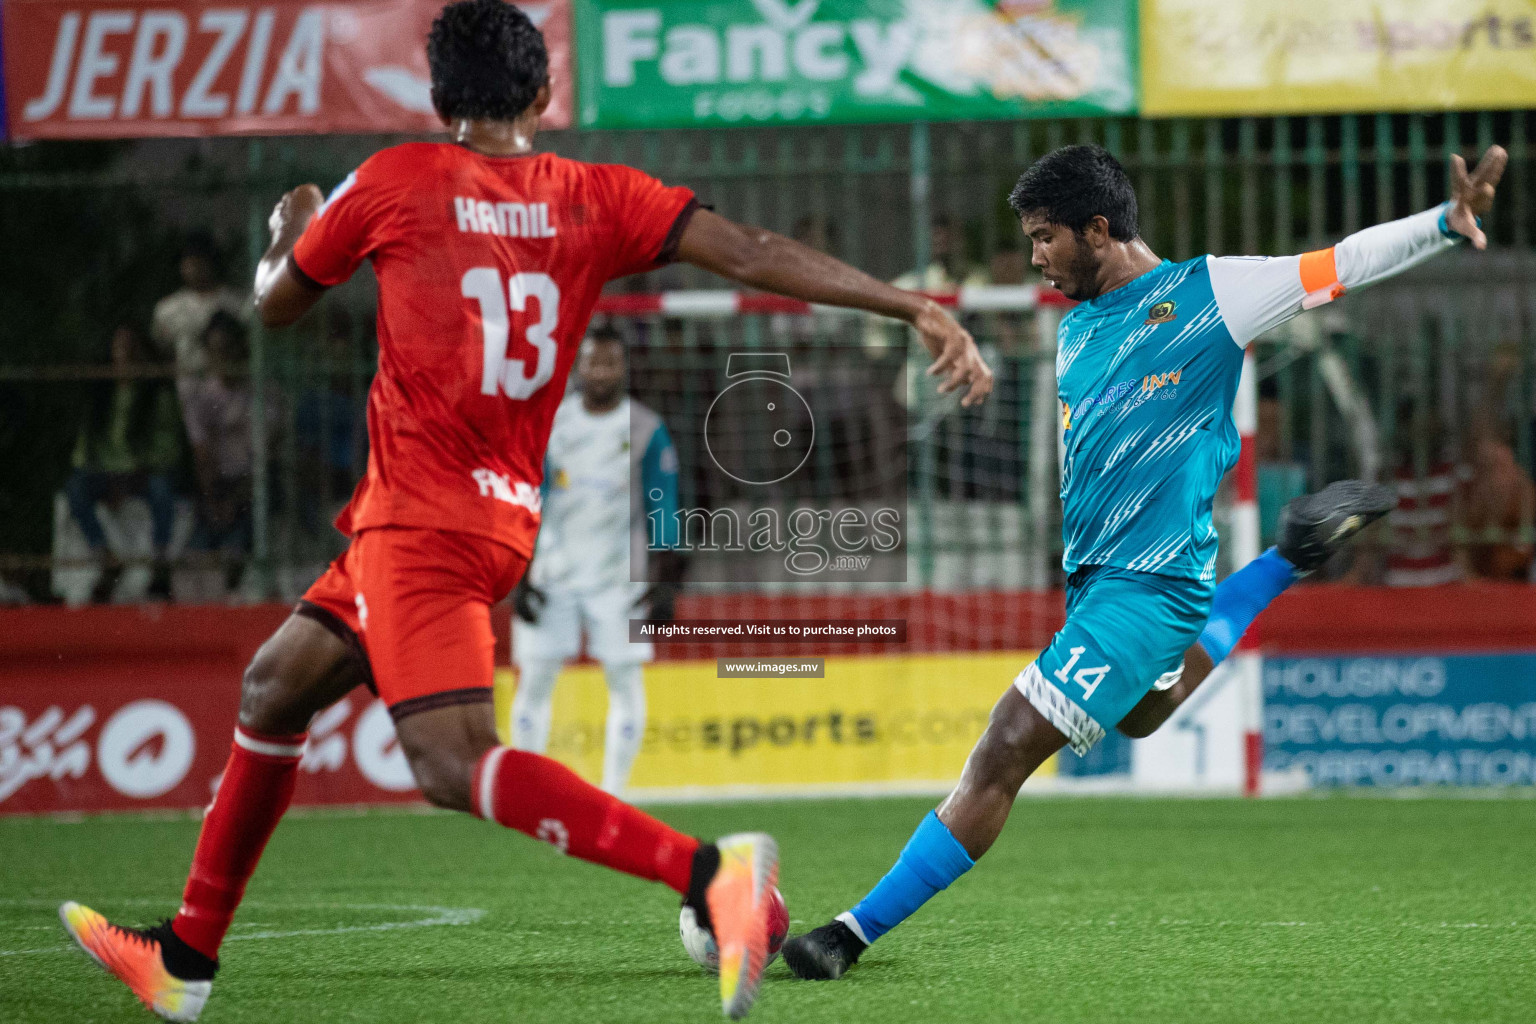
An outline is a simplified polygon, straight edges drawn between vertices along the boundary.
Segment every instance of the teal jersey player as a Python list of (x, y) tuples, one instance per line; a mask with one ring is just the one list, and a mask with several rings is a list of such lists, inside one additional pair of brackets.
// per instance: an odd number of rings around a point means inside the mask
[[(1412, 266), (1456, 244), (1458, 238), (1440, 207), (1352, 235), (1332, 248), (1289, 258), (1201, 257), (1179, 263), (1146, 258), (1144, 270), (1115, 287), (1088, 295), (1064, 317), (1059, 329), (1057, 370), (1064, 450), (1061, 496), (1069, 620), (1036, 662), (1021, 674), (1016, 685), (1082, 754), (1125, 717), (1149, 691), (1174, 686), (1183, 672), (1184, 654), (1206, 627), (1214, 588), (1217, 540), (1211, 512), (1220, 480), (1235, 465), (1240, 444), (1232, 413), (1247, 342), (1308, 308)], [(1054, 229), (1043, 219), (1033, 230), (1048, 237)]]
[(1070, 574), (1082, 566), (1099, 565), (1207, 581), (1214, 579), (1216, 532), (1211, 522), (1211, 500), (1217, 484), (1236, 459), (1240, 441), (1230, 414), (1243, 359), (1243, 348), (1232, 342), (1213, 292), (1205, 257), (1177, 264), (1166, 262), (1117, 289), (1078, 305), (1062, 319), (1056, 367), (1064, 446), (1062, 479), (1064, 567)]
[(970, 868), (998, 837), (1024, 779), (1066, 744), (1082, 755), (1112, 727), (1134, 738), (1147, 735), (1165, 721), (1225, 656), (1257, 614), (1301, 573), (1311, 570), (1393, 505), (1391, 491), (1349, 480), (1291, 502), (1282, 514), (1279, 544), (1215, 586), (1217, 539), (1210, 512), (1221, 477), (1236, 463), (1240, 442), (1231, 416), (1247, 343), (1293, 316), (1423, 261), (1469, 237), (1478, 249), (1486, 244), (1476, 218), (1488, 209), (1507, 157), (1493, 146), (1471, 175), (1455, 157), (1451, 203), (1354, 234), (1329, 249), (1288, 257), (1201, 257), (1176, 264), (1159, 259), (1138, 235), (1136, 196), (1120, 164), (1102, 148), (1072, 145), (1043, 157), (1021, 177), (1009, 200), (1034, 248), (1033, 264), (1076, 305), (1059, 326), (1057, 368), (1063, 447), (1062, 487), (1067, 610), (1065, 623), (1038, 658), (1004, 691), (953, 792), (923, 819), (888, 874), (852, 909), (782, 947), (786, 962), (801, 979), (838, 978), (875, 941)]

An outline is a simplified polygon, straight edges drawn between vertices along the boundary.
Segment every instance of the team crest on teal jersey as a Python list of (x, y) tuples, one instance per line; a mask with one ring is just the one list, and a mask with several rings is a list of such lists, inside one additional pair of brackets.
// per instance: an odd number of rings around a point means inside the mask
[(1159, 324), (1171, 321), (1176, 318), (1176, 303), (1171, 300), (1164, 300), (1153, 305), (1150, 309), (1145, 324)]

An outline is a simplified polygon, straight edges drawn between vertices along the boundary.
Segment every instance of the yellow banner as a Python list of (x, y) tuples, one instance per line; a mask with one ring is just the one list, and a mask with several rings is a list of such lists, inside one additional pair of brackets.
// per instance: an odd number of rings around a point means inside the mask
[[(630, 783), (638, 795), (695, 796), (772, 793), (943, 789), (957, 780), (969, 751), (985, 727), (992, 706), (1037, 652), (1003, 652), (925, 656), (826, 658), (825, 679), (716, 679), (716, 662), (664, 662), (645, 667), (649, 715), (644, 742)], [(556, 688), (549, 753), (594, 782), (600, 779), (607, 698), (601, 670), (594, 665), (568, 668)], [(497, 715), (505, 741), (515, 683), (512, 671), (503, 670), (496, 681)], [(1055, 774), (1054, 758), (1037, 774)]]
[(1312, 113), (1358, 111), (1512, 108), (1536, 107), (1536, 0), (1359, 0), (1341, 3), (1337, 0), (1141, 0), (1142, 111), (1147, 116)]

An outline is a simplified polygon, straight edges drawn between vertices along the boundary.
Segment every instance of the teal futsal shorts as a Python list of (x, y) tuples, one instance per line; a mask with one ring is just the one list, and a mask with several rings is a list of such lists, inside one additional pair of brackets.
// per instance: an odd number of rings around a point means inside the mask
[(1066, 735), (1073, 750), (1081, 756), (1118, 723), (1153, 689), (1168, 689), (1179, 680), (1185, 651), (1194, 644), (1207, 621), (1215, 584), (1104, 566), (1083, 566), (1068, 577), (1066, 622), (1037, 660), (1016, 678), (1013, 685), (1054, 725)]

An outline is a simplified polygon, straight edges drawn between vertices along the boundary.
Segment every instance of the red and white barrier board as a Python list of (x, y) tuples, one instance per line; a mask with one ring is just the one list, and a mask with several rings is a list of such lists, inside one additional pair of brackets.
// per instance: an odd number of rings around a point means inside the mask
[[(616, 316), (723, 317), (745, 314), (831, 315), (866, 316), (860, 311), (842, 307), (822, 306), (771, 293), (728, 290), (679, 290), (653, 293), (615, 293), (601, 296), (595, 312)], [(1036, 285), (986, 285), (963, 287), (955, 291), (923, 293), (942, 307), (963, 312), (1020, 312), (1045, 307), (1067, 308), (1075, 304), (1054, 289)]]
[[(201, 807), (207, 804), (230, 749), (243, 667), (290, 612), (284, 605), (243, 608), (174, 606), (0, 609), (0, 814)], [(1526, 585), (1467, 584), (1417, 590), (1298, 585), (1258, 619), (1251, 633), (1257, 648), (1291, 666), (1272, 680), (1279, 700), (1273, 722), (1284, 759), (1394, 768), (1441, 733), (1485, 744), (1479, 772), (1511, 750), (1521, 761), (1516, 778), (1528, 778), (1534, 706), (1521, 684), (1536, 646), (1536, 606)], [(908, 621), (907, 644), (807, 642), (774, 646), (774, 656), (856, 657), (1039, 649), (1061, 624), (1065, 604), (1059, 591), (940, 592), (684, 595), (678, 605), (680, 618), (893, 618)], [(361, 688), (313, 722), (295, 796), (295, 804), (365, 804), (419, 800), (386, 710)], [(1243, 791), (1249, 731), (1237, 684), (1196, 693), (1206, 710), (1132, 745), (1138, 788)], [(660, 642), (661, 661), (700, 660), (763, 653), (753, 642)], [(1408, 673), (1396, 663), (1426, 664), (1453, 661), (1443, 684)], [(502, 607), (492, 617), (499, 635), (497, 661), (506, 664), (509, 612)], [(1413, 733), (1409, 751), (1380, 747), (1362, 721), (1392, 741), (1405, 729)], [(1472, 653), (1504, 656), (1499, 679)], [(1361, 699), (1381, 704), (1362, 720)], [(995, 684), (1001, 694), (1012, 675), (1002, 671)], [(1326, 701), (1346, 698), (1353, 705), (1339, 710)], [(1145, 775), (1155, 761), (1162, 773)]]
[[(307, 3), (300, 0), (210, 4), (193, 2), (8, 0), (2, 5), (7, 136), (14, 139), (181, 136), (242, 134), (423, 133), (442, 129), (431, 103), (424, 41), (440, 0), (355, 0), (345, 3)], [(547, 128), (569, 127), (572, 115), (571, 22), (569, 0), (542, 0), (522, 5), (545, 34), (555, 95), (544, 121)]]
[[(281, 620), (288, 609), (126, 608), (74, 612), (46, 609), (7, 613), (0, 669), (0, 813), (89, 811), (197, 807), (209, 802), (228, 756), (237, 712), (242, 668), (260, 642)], [(360, 688), (313, 722), (294, 800), (299, 804), (376, 803), (420, 799), (385, 707)]]

